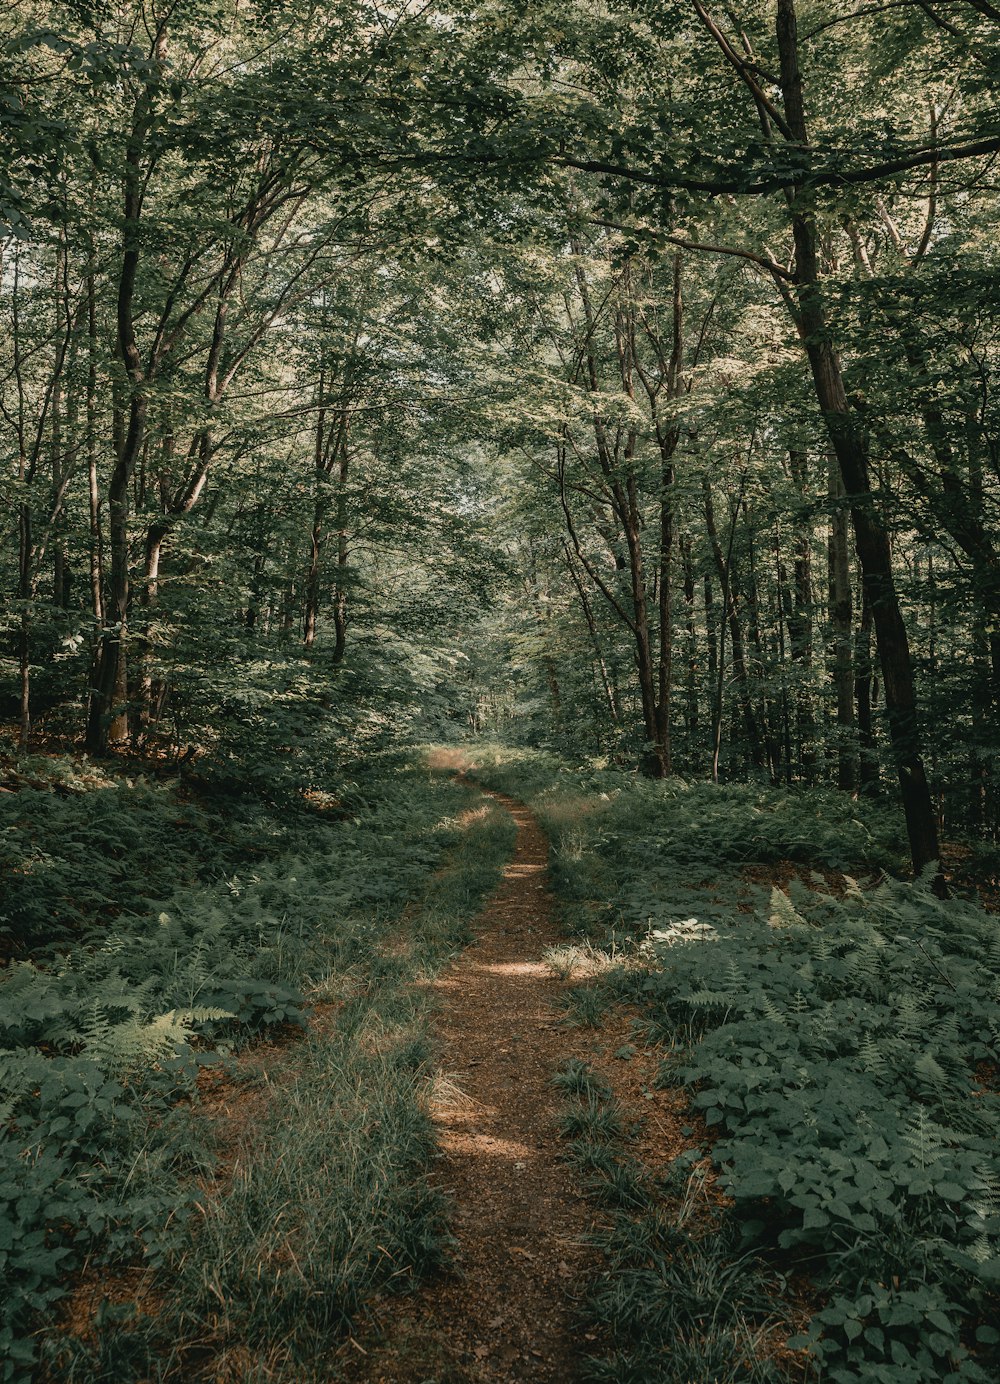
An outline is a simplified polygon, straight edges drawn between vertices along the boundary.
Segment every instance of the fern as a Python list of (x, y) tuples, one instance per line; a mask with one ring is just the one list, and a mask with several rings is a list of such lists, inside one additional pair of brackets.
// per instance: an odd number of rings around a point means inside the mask
[(706, 988), (683, 996), (685, 1002), (693, 1008), (699, 1009), (706, 1008), (718, 1008), (729, 1012), (735, 1001), (734, 995), (730, 991), (714, 990)]
[(905, 991), (898, 999), (895, 1010), (895, 1026), (898, 1033), (906, 1038), (926, 1031), (926, 1026), (930, 1016), (922, 1001), (922, 996), (912, 991)]
[[(585, 911), (639, 937), (684, 915), (713, 920), (714, 945), (648, 949), (636, 992), (645, 1000), (647, 1032), (685, 1050), (663, 1066), (667, 1080), (687, 1082), (692, 1100), (713, 1126), (712, 1152), (742, 1220), (745, 1244), (768, 1255), (792, 1254), (811, 1265), (826, 1301), (810, 1346), (824, 1379), (1000, 1378), (1000, 1364), (987, 1336), (977, 1347), (977, 1360), (963, 1356), (962, 1337), (974, 1334), (967, 1320), (997, 1281), (995, 1208), (982, 1187), (1000, 1176), (998, 1097), (992, 1090), (973, 1092), (970, 1075), (977, 1060), (1000, 1053), (1000, 928), (971, 903), (936, 900), (924, 879), (911, 886), (890, 877), (893, 861), (883, 804), (873, 812), (836, 796), (715, 786), (630, 783), (609, 772), (597, 776), (572, 788), (552, 757), (523, 754), (517, 762), (560, 835), (562, 804), (575, 821), (575, 862), (558, 884), (581, 929)], [(739, 862), (795, 859), (843, 874), (844, 892), (832, 894), (824, 873), (765, 894), (738, 879)], [(515, 771), (493, 762), (489, 772), (516, 793)], [(861, 877), (875, 867), (883, 873), (873, 888)], [(599, 798), (609, 784), (622, 785), (614, 797)]]
[(882, 1045), (871, 1033), (865, 1032), (858, 1043), (858, 1059), (863, 1069), (867, 1072), (876, 1076), (884, 1078), (890, 1070)]
[(762, 1014), (770, 1023), (786, 1027), (788, 1022), (785, 1011), (767, 994), (762, 994), (760, 998), (760, 1006)]
[(911, 1156), (920, 1168), (924, 1169), (940, 1160), (944, 1148), (947, 1142), (947, 1133), (933, 1122), (922, 1107), (918, 1107), (904, 1128), (902, 1138)]
[(94, 1025), (85, 1034), (83, 1052), (111, 1072), (121, 1075), (175, 1057), (195, 1039), (197, 1024), (211, 1021), (235, 1019), (235, 1013), (219, 1008), (201, 1008), (182, 1011), (172, 1010), (146, 1020), (136, 1015), (113, 1025), (105, 1021)]
[(776, 887), (771, 890), (771, 911), (768, 921), (770, 926), (776, 929), (807, 926), (806, 921), (799, 913), (783, 890)]

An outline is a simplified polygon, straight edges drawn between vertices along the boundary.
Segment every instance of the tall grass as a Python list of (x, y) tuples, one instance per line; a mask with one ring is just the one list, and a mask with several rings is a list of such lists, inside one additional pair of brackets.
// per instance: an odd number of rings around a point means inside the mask
[[(432, 1140), (424, 1108), (429, 1069), (426, 990), (413, 985), (459, 947), (481, 898), (494, 884), (515, 832), (508, 814), (484, 806), (476, 792), (397, 763), (358, 785), (339, 813), (273, 820), (279, 849), (242, 860), (231, 851), (216, 883), (195, 889), (186, 883), (147, 913), (118, 914), (111, 934), (73, 922), (79, 941), (55, 960), (43, 956), (0, 981), (0, 1012), (19, 1013), (11, 983), (45, 997), (27, 1028), (19, 1019), (0, 1061), (22, 1077), (7, 1112), (13, 1181), (0, 1185), (0, 1228), (15, 1245), (6, 1262), (4, 1379), (40, 1377), (71, 1381), (220, 1378), (305, 1380), (374, 1287), (402, 1287), (437, 1262), (447, 1241), (442, 1204), (426, 1183)], [(288, 1034), (290, 1019), (306, 1032), (304, 1040), (282, 1046), (254, 1078), (252, 1054), (223, 1083), (235, 1124), (202, 1115), (196, 1075), (205, 1062), (247, 1049), (264, 1027)], [(85, 1262), (121, 1297), (139, 1281), (154, 1311), (107, 1305), (91, 1321), (70, 1298), (71, 1331), (59, 1324), (60, 1298)], [(192, 1016), (157, 1049), (141, 1038), (150, 1021), (181, 1004)], [(85, 1022), (105, 1046), (80, 1044)]]

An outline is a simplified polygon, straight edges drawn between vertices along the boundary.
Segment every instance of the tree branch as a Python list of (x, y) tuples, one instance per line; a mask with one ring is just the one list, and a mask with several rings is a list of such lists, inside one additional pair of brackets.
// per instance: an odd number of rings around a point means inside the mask
[[(734, 247), (692, 241), (686, 238), (653, 232), (656, 238), (682, 249), (735, 257), (754, 263), (758, 267), (791, 283), (795, 282), (794, 274), (767, 257)], [(635, 234), (645, 228), (631, 227), (620, 223), (594, 218), (590, 223), (603, 228), (614, 230), (628, 234)]]

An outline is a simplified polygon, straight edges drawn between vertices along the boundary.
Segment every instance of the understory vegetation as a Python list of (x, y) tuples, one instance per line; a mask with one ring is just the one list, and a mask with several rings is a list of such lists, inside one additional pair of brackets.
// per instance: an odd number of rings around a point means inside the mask
[[(972, 900), (935, 898), (927, 878), (908, 884), (885, 873), (899, 857), (899, 825), (842, 796), (824, 802), (779, 790), (643, 783), (610, 771), (573, 771), (549, 755), (478, 749), (476, 775), (484, 783), (527, 795), (551, 835), (553, 875), (568, 927), (621, 963), (588, 985), (591, 1018), (616, 1002), (636, 1006), (641, 1032), (664, 1046), (659, 1080), (686, 1088), (692, 1109), (693, 1156), (710, 1154), (720, 1197), (694, 1232), (615, 1157), (597, 1158), (604, 1199), (619, 1198), (615, 1218), (603, 1241), (608, 1264), (591, 1304), (614, 1346), (592, 1375), (601, 1380), (771, 1379), (782, 1372), (751, 1348), (790, 1279), (802, 1275), (815, 1295), (809, 1328), (790, 1344), (808, 1349), (806, 1377), (847, 1382), (991, 1381), (1000, 1369), (996, 1317), (1000, 1284), (1000, 1100), (996, 1088), (1000, 1022), (1000, 939), (995, 919)], [(580, 1073), (562, 1080), (583, 1102), (567, 1133), (604, 1140), (616, 1133), (606, 1094)], [(696, 1318), (683, 1322), (688, 1263), (705, 1296)], [(684, 1157), (670, 1176), (683, 1182)]]
[(229, 1360), (275, 1379), (304, 1380), (374, 1286), (403, 1284), (438, 1261), (447, 1239), (440, 1198), (425, 1183), (431, 1144), (423, 1100), (427, 1076), (426, 1001), (412, 982), (452, 954), (511, 846), (513, 825), (499, 808), (477, 808), (478, 795), (402, 760), (385, 760), (327, 798), (278, 811), (255, 799), (198, 801), (176, 784), (143, 781), (64, 762), (30, 765), (36, 786), (0, 796), (5, 847), (16, 862), (3, 916), (12, 959), (0, 978), (0, 1069), (4, 1094), (0, 1220), (0, 1352), (4, 1380), (40, 1376), (69, 1380), (190, 1379)]

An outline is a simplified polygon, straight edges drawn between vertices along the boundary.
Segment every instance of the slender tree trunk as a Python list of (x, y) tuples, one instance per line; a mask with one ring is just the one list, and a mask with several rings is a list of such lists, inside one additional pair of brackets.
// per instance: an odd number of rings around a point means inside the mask
[[(673, 564), (675, 487), (676, 477), (674, 458), (680, 435), (676, 418), (661, 419), (657, 403), (658, 387), (652, 389), (643, 375), (655, 428), (661, 459), (659, 508), (660, 516), (658, 590), (659, 649), (656, 718), (656, 745), (662, 776), (669, 776), (672, 772), (671, 712), (673, 665)], [(672, 289), (672, 340), (669, 361), (665, 362), (662, 346), (657, 341), (657, 351), (669, 401), (677, 400), (683, 392), (684, 324), (684, 307), (682, 291), (682, 255), (674, 255)], [(635, 357), (634, 314), (630, 322), (629, 341), (631, 354)]]
[(130, 586), (129, 557), (129, 499), (132, 476), (144, 445), (149, 404), (148, 389), (135, 332), (134, 307), (139, 261), (139, 232), (143, 195), (141, 156), (148, 131), (152, 97), (148, 87), (137, 102), (125, 160), (122, 256), (117, 299), (117, 349), (129, 384), (127, 417), (108, 491), (109, 553), (108, 593), (105, 624), (98, 649), (87, 727), (87, 749), (98, 754), (125, 741), (128, 735), (127, 645)]
[(861, 619), (856, 633), (854, 666), (855, 678), (854, 692), (857, 715), (859, 746), (859, 794), (865, 797), (877, 797), (880, 787), (880, 771), (873, 717), (873, 695), (874, 685), (872, 661), (872, 641), (873, 621), (870, 603), (863, 597)]
[(593, 609), (585, 588), (576, 570), (568, 544), (564, 540), (563, 547), (568, 571), (577, 594), (591, 641), (596, 667), (612, 724), (616, 726), (620, 724), (621, 716), (617, 694), (610, 678), (599, 631)]
[[(739, 696), (746, 738), (746, 757), (756, 770), (765, 767), (763, 741), (753, 708), (740, 611), (739, 591), (733, 556), (736, 530), (742, 496), (733, 504), (727, 550), (723, 553), (717, 529), (710, 483), (706, 479), (703, 484), (706, 525), (714, 561), (722, 590), (721, 630), (728, 619), (732, 650), (732, 665)], [(713, 757), (713, 778), (717, 781), (721, 735), (724, 670), (724, 637), (720, 635), (719, 670), (717, 689), (717, 710)]]
[(348, 572), (350, 553), (349, 515), (347, 490), (350, 474), (350, 456), (346, 426), (339, 450), (337, 505), (337, 571), (334, 594), (334, 622), (335, 640), (332, 658), (334, 665), (340, 665), (345, 658), (348, 626)]
[(711, 747), (713, 755), (713, 780), (717, 782), (717, 750), (721, 734), (721, 695), (717, 698), (716, 691), (719, 686), (719, 667), (722, 662), (724, 622), (719, 619), (717, 635), (714, 605), (714, 597), (711, 578), (706, 572), (703, 583), (708, 665), (708, 694), (710, 702), (711, 734)]
[(786, 623), (790, 628), (792, 612), (792, 599), (788, 586), (787, 571), (782, 557), (780, 524), (776, 521), (774, 528), (775, 579), (777, 596), (776, 607), (776, 622), (778, 663), (781, 679), (781, 732), (782, 736), (783, 776), (786, 783), (790, 785), (794, 779), (795, 756), (792, 744), (792, 719), (787, 674), (788, 650), (786, 646)]
[(853, 631), (852, 589), (849, 556), (849, 517), (846, 509), (843, 482), (836, 456), (829, 457), (829, 495), (831, 507), (828, 547), (828, 569), (829, 613), (831, 636), (831, 672), (836, 698), (836, 747), (838, 788), (853, 793), (857, 782), (855, 752), (854, 683), (852, 647)]
[[(817, 757), (815, 716), (812, 694), (809, 684), (812, 672), (813, 648), (812, 527), (808, 520), (797, 522), (793, 571), (793, 611), (788, 620), (791, 657), (796, 670), (796, 714), (799, 768), (800, 775), (807, 784), (815, 782)], [(789, 452), (791, 474), (804, 504), (807, 498), (808, 486), (808, 459), (805, 452)]]
[(698, 679), (699, 668), (696, 629), (695, 595), (696, 591), (694, 567), (690, 539), (682, 537), (681, 544), (685, 608), (685, 625), (688, 645), (687, 654), (685, 712), (685, 725), (688, 757), (693, 765), (698, 757), (697, 739), (699, 728)]
[(16, 246), (13, 261), (12, 304), (12, 337), (13, 365), (17, 396), (17, 433), (18, 453), (17, 476), (22, 495), (18, 508), (18, 569), (17, 596), (21, 607), (18, 625), (19, 701), (19, 723), (18, 748), (23, 751), (29, 747), (31, 728), (31, 632), (30, 601), (32, 586), (32, 510), (27, 492), (28, 470), (25, 385), (21, 347), (22, 341), (20, 318), (20, 249)]
[[(51, 514), (60, 517), (63, 507), (62, 495), (66, 484), (64, 451), (63, 420), (64, 402), (59, 359), (55, 367), (57, 372), (52, 390), (50, 447), (52, 488), (51, 497)], [(69, 605), (69, 572), (66, 542), (62, 524), (59, 517), (55, 517), (53, 525), (52, 558), (52, 604), (58, 608), (67, 609)]]
[(310, 556), (305, 587), (304, 648), (312, 649), (316, 638), (320, 593), (320, 572), (326, 513), (326, 498), (325, 487), (329, 472), (327, 460), (327, 440), (325, 434), (326, 409), (324, 393), (325, 383), (325, 371), (321, 366), (318, 385), (319, 402), (314, 443), (314, 492), (313, 515), (310, 533)]
[(672, 559), (674, 538), (673, 527), (673, 499), (674, 469), (672, 465), (664, 465), (661, 480), (660, 525), (660, 554), (658, 590), (659, 642), (656, 720), (656, 742), (662, 777), (670, 776), (672, 772), (671, 708), (673, 643)]
[(98, 415), (97, 392), (98, 366), (98, 330), (97, 325), (94, 251), (91, 246), (87, 278), (88, 358), (86, 394), (86, 430), (89, 525), (89, 564), (91, 605), (94, 624), (93, 646), (95, 655), (99, 644), (104, 617), (103, 604), (103, 536), (101, 526), (101, 506), (98, 467)]
[[(746, 605), (749, 631), (754, 653), (754, 681), (766, 687), (766, 657), (761, 625), (754, 537), (752, 526), (745, 502), (742, 507), (747, 526), (749, 550), (749, 569), (746, 587)], [(761, 698), (761, 713), (758, 719), (764, 734), (764, 745), (769, 776), (774, 784), (780, 780), (780, 750), (774, 728), (776, 717), (772, 699), (764, 692)]]

